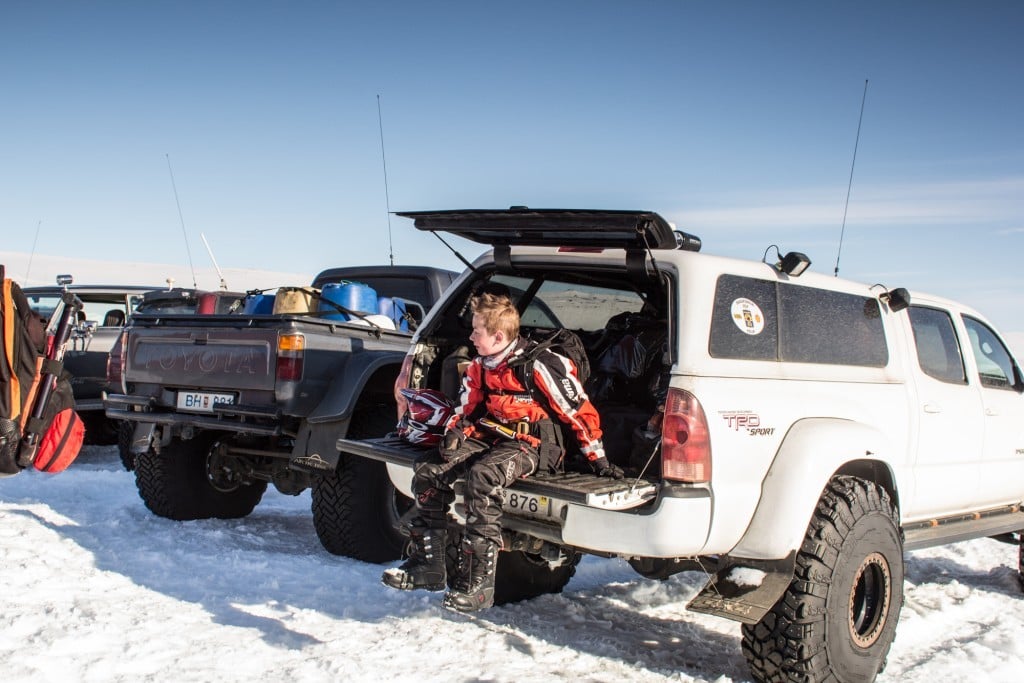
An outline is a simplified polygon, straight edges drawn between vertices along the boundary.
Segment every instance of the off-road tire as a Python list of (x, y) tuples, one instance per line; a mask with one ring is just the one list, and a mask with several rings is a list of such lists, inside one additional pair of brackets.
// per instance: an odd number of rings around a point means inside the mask
[(756, 680), (768, 683), (826, 681), (845, 683), (874, 680), (883, 667), (894, 636), (903, 599), (904, 570), (901, 537), (891, 499), (883, 488), (871, 482), (848, 476), (837, 476), (830, 481), (820, 499), (799, 552), (793, 581), (779, 602), (755, 625), (742, 625), (742, 650)]
[(1024, 590), (1024, 532), (1020, 532), (1017, 534), (1018, 538), (1018, 582), (1023, 592)]
[(581, 556), (576, 552), (563, 564), (554, 568), (549, 567), (548, 563), (536, 556), (520, 551), (499, 552), (495, 580), (495, 605), (501, 605), (531, 599), (542, 595), (561, 593), (574, 575)]
[[(413, 506), (413, 501), (396, 490), (387, 473), (384, 463), (348, 454), (342, 452), (337, 472), (317, 477), (313, 484), (311, 505), (314, 525), (321, 544), (330, 553), (373, 563), (391, 562), (401, 557), (406, 540), (398, 529), (400, 517)], [(386, 435), (394, 426), (394, 408), (383, 406), (376, 409), (357, 412), (353, 417), (348, 434), (348, 438), (370, 438)]]
[(117, 425), (117, 443), (118, 453), (125, 470), (129, 471), (133, 471), (135, 467), (136, 454), (132, 453), (130, 449), (136, 423), (125, 420), (120, 420)]
[(158, 516), (178, 521), (214, 518), (230, 519), (248, 516), (263, 497), (267, 485), (264, 481), (241, 486), (230, 492), (219, 491), (211, 485), (207, 476), (206, 461), (213, 438), (212, 434), (185, 441), (174, 439), (158, 453), (152, 450), (137, 455), (135, 462), (136, 486), (147, 508)]
[(105, 446), (117, 443), (118, 437), (117, 426), (119, 422), (109, 419), (102, 411), (96, 412), (90, 411), (80, 415), (86, 429), (83, 443), (87, 445), (98, 445)]

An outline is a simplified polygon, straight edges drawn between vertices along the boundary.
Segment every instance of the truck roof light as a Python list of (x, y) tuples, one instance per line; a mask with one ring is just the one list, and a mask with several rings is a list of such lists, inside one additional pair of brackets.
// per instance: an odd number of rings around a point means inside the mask
[(811, 260), (804, 253), (800, 252), (791, 251), (782, 256), (777, 245), (772, 244), (766, 249), (761, 262), (767, 263), (767, 256), (769, 251), (774, 248), (778, 257), (778, 261), (772, 265), (778, 271), (794, 277), (798, 277), (804, 273), (811, 264)]

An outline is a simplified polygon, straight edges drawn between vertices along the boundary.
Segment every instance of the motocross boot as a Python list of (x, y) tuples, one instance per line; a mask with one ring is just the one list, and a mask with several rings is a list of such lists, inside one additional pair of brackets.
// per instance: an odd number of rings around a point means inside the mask
[(447, 534), (445, 529), (434, 529), (413, 523), (410, 529), (410, 539), (408, 559), (398, 567), (385, 570), (381, 578), (382, 583), (390, 587), (402, 590), (412, 590), (421, 589), (433, 591), (446, 589), (446, 570), (445, 557)]
[(446, 593), (442, 604), (447, 608), (462, 612), (470, 612), (492, 607), (494, 602), (495, 578), (499, 546), (491, 540), (477, 537), (464, 537), (459, 564), (459, 574), (453, 584), (453, 588)]

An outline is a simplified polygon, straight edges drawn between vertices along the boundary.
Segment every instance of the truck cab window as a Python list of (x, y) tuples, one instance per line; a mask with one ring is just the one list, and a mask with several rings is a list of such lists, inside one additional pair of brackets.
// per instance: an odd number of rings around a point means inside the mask
[(978, 320), (963, 315), (963, 321), (966, 327), (971, 346), (978, 368), (979, 378), (983, 387), (1003, 389), (1014, 389), (1015, 382), (1014, 377), (1013, 361), (1008, 351), (992, 330)]
[(961, 352), (953, 326), (952, 320), (947, 312), (921, 306), (911, 306), (909, 316), (915, 342), (919, 365), (924, 373), (942, 382), (966, 384), (966, 377)]

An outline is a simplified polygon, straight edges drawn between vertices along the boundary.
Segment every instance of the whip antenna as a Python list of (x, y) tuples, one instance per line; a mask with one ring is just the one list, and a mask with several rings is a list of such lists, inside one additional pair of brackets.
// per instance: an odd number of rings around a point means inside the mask
[(39, 234), (41, 223), (41, 219), (37, 222), (37, 226), (34, 239), (27, 266), (25, 280), (25, 285), (29, 286), (29, 276)]
[(209, 245), (204, 233), (201, 233), (201, 238), (206, 248), (220, 279), (220, 290), (227, 290), (226, 282), (223, 273), (220, 268)]
[(845, 230), (845, 226), (855, 164), (864, 109), (868, 84), (868, 80), (865, 79), (864, 89), (862, 99), (853, 155), (844, 210), (840, 237), (834, 274), (837, 278), (839, 270), (839, 262), (844, 234)]
[(197, 288), (196, 278), (194, 266), (192, 260), (189, 244), (179, 200), (175, 182), (173, 172), (169, 158), (169, 154), (165, 154), (166, 157), (174, 194), (182, 230), (184, 237), (189, 264), (193, 278), (193, 287)]
[(380, 134), (382, 157), (387, 219), (389, 246), (389, 255), (390, 265), (394, 266), (394, 259), (392, 237), (390, 217), (390, 212), (387, 177), (384, 142), (381, 113), (380, 98), (378, 93), (377, 98), (378, 117)]

